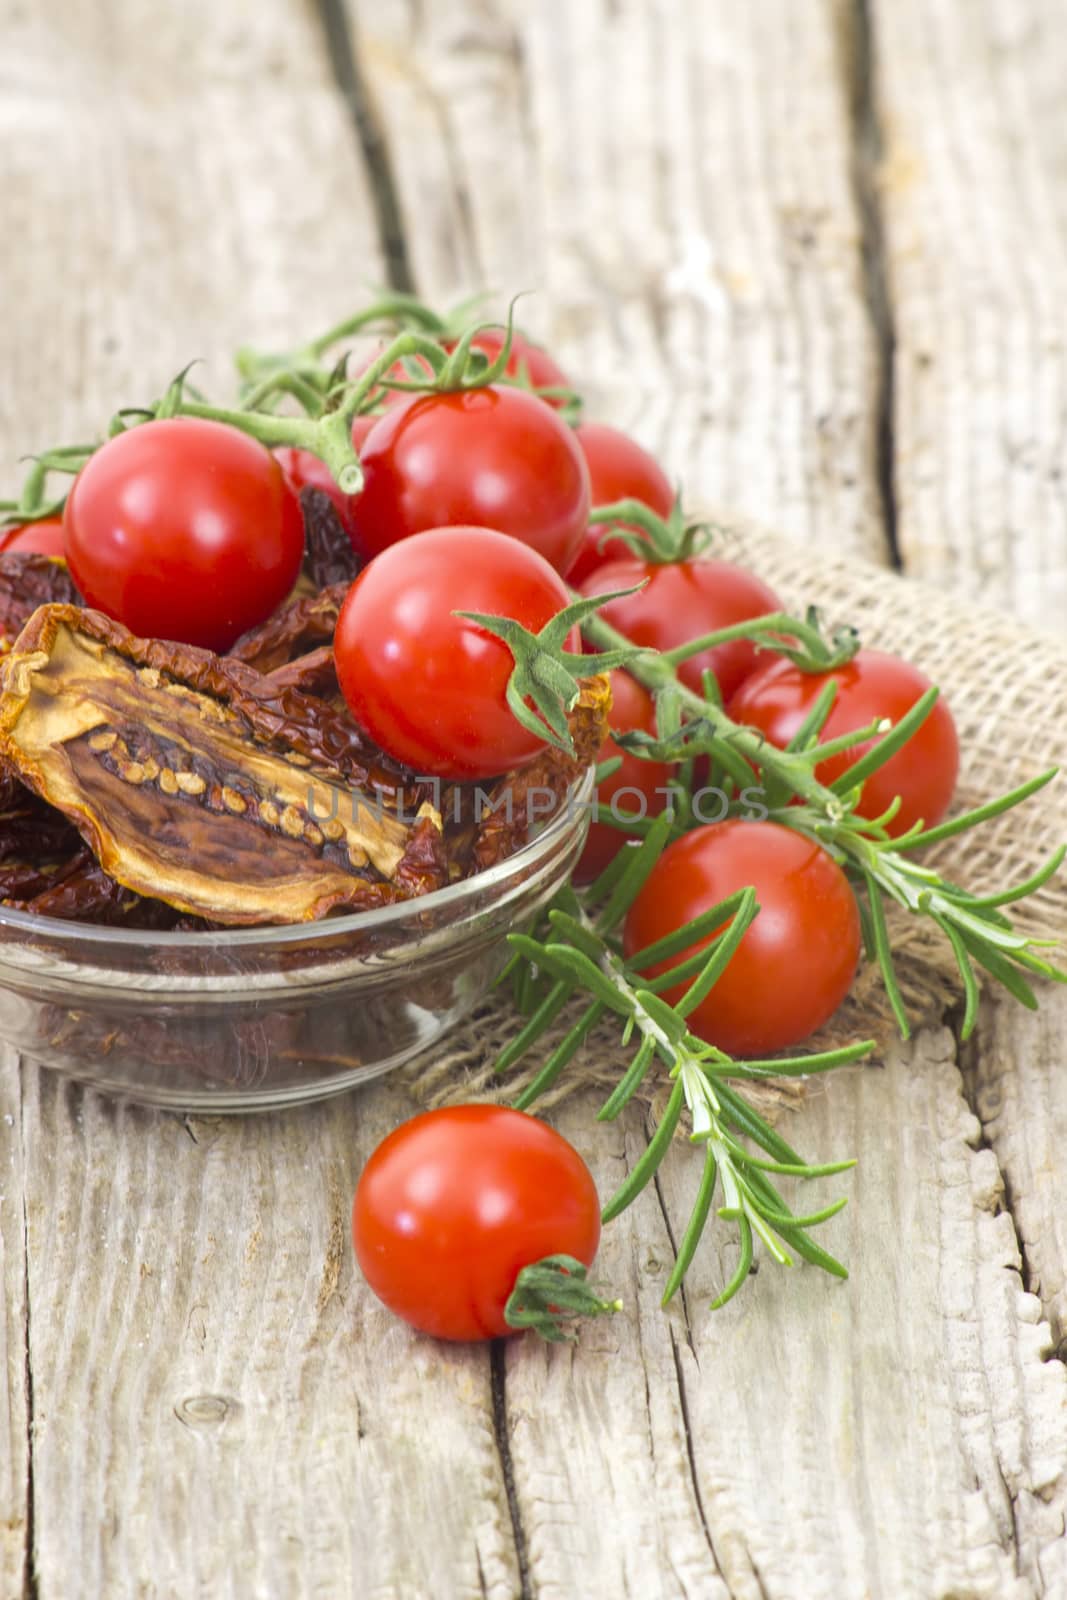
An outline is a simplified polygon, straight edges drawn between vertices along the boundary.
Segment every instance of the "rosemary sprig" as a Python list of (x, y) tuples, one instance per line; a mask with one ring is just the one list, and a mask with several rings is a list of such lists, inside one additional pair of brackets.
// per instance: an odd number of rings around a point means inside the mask
[[(669, 739), (647, 740), (647, 736), (621, 736), (619, 742), (653, 759), (668, 760), (704, 752), (720, 759), (727, 773), (740, 756), (744, 764), (739, 795), (730, 802), (729, 814), (737, 814), (763, 787), (764, 815), (813, 837), (845, 867), (860, 895), (866, 940), (878, 962), (894, 1014), (905, 1038), (909, 1025), (894, 968), (884, 913), (887, 898), (916, 916), (928, 917), (947, 939), (958, 967), (966, 1001), (963, 1038), (970, 1035), (976, 1020), (977, 969), (983, 969), (1030, 1009), (1037, 1005), (1028, 974), (1067, 983), (1067, 975), (1038, 953), (1047, 943), (1018, 932), (1000, 908), (1024, 897), (1049, 879), (1064, 858), (1060, 851), (1033, 877), (994, 896), (978, 899), (911, 855), (912, 851), (954, 836), (1021, 804), (1057, 776), (1055, 767), (978, 808), (935, 827), (890, 839), (884, 826), (893, 813), (871, 822), (855, 812), (864, 781), (890, 759), (912, 736), (934, 707), (938, 691), (932, 687), (896, 725), (886, 727), (868, 750), (828, 787), (816, 778), (814, 767), (843, 742), (818, 742), (833, 700), (830, 684), (788, 750), (779, 750), (756, 730), (735, 724), (713, 697), (698, 695), (678, 680), (675, 661), (721, 641), (721, 631), (695, 640), (669, 657), (648, 651), (636, 653), (626, 668), (656, 694), (658, 703), (665, 694), (683, 716)], [(629, 642), (599, 614), (584, 617), (582, 631), (600, 650), (621, 652)], [(750, 627), (772, 648), (778, 648), (757, 617)], [(848, 736), (846, 744), (868, 740), (876, 729), (868, 728)], [(790, 619), (781, 619), (778, 626), (785, 632)]]
[[(731, 1086), (731, 1082), (820, 1072), (863, 1059), (874, 1046), (869, 1040), (819, 1054), (741, 1063), (691, 1034), (685, 1019), (719, 978), (758, 911), (754, 890), (746, 889), (728, 897), (655, 944), (624, 958), (616, 931), (672, 833), (673, 818), (665, 812), (638, 848), (627, 852), (587, 891), (564, 890), (537, 936), (510, 934), (512, 949), (547, 985), (535, 1012), (496, 1064), (502, 1072), (524, 1058), (570, 999), (580, 993), (587, 1002), (578, 1019), (542, 1065), (516, 1103), (528, 1107), (556, 1081), (595, 1022), (609, 1013), (617, 1018), (631, 1058), (598, 1115), (603, 1120), (616, 1118), (636, 1093), (656, 1061), (671, 1081), (669, 1100), (644, 1154), (602, 1210), (605, 1222), (615, 1217), (642, 1192), (665, 1157), (684, 1111), (689, 1116), (692, 1142), (705, 1145), (704, 1171), (697, 1198), (663, 1295), (665, 1304), (679, 1288), (719, 1192), (718, 1216), (736, 1222), (739, 1241), (738, 1269), (714, 1304), (722, 1305), (738, 1290), (752, 1263), (756, 1240), (775, 1261), (788, 1266), (796, 1254), (839, 1276), (847, 1276), (844, 1266), (815, 1243), (809, 1231), (839, 1211), (845, 1199), (796, 1217), (770, 1180), (770, 1175), (812, 1179), (847, 1170), (853, 1163), (808, 1164)], [(660, 978), (651, 980), (639, 970), (687, 951), (711, 934), (711, 940)], [(686, 990), (678, 1003), (669, 1006), (655, 990), (687, 980)]]
[[(601, 653), (591, 661), (622, 663), (655, 694), (657, 734), (615, 735), (618, 743), (650, 759), (681, 763), (675, 803), (657, 817), (602, 816), (641, 841), (619, 854), (589, 890), (564, 889), (536, 934), (512, 934), (514, 976), (526, 1000), (527, 1022), (496, 1064), (502, 1072), (526, 1057), (571, 1000), (580, 995), (586, 1003), (516, 1102), (529, 1107), (559, 1078), (594, 1025), (609, 1015), (617, 1018), (627, 1058), (599, 1116), (616, 1118), (654, 1070), (665, 1071), (671, 1091), (647, 1149), (602, 1213), (610, 1221), (638, 1197), (666, 1156), (684, 1114), (689, 1118), (690, 1140), (705, 1147), (698, 1193), (663, 1295), (668, 1301), (682, 1282), (712, 1211), (737, 1226), (737, 1269), (714, 1304), (724, 1305), (742, 1285), (759, 1247), (781, 1265), (799, 1257), (841, 1277), (846, 1269), (811, 1238), (811, 1230), (838, 1212), (844, 1200), (796, 1216), (773, 1184), (773, 1177), (813, 1179), (846, 1170), (852, 1161), (816, 1165), (805, 1161), (737, 1091), (736, 1083), (820, 1072), (861, 1060), (874, 1048), (870, 1040), (814, 1055), (738, 1061), (691, 1033), (686, 1019), (719, 978), (758, 911), (754, 889), (741, 890), (654, 944), (625, 958), (617, 931), (667, 843), (704, 820), (690, 786), (696, 756), (710, 757), (730, 815), (756, 814), (794, 828), (825, 847), (847, 872), (857, 894), (866, 952), (879, 964), (893, 1014), (904, 1038), (911, 1028), (894, 963), (886, 912), (888, 901), (932, 921), (947, 940), (960, 971), (965, 1001), (963, 1037), (976, 1025), (981, 968), (1027, 1006), (1036, 1006), (1030, 976), (1067, 980), (1040, 952), (1046, 943), (1016, 931), (1004, 909), (1042, 886), (1061, 865), (1067, 847), (1024, 882), (993, 895), (975, 896), (914, 857), (914, 851), (965, 831), (1024, 802), (1053, 778), (1052, 770), (960, 817), (892, 839), (886, 830), (900, 803), (872, 822), (856, 813), (864, 782), (914, 736), (937, 700), (933, 688), (894, 726), (885, 720), (828, 742), (821, 737), (837, 691), (831, 678), (786, 751), (728, 718), (710, 680), (699, 695), (680, 682), (676, 666), (689, 656), (729, 638), (750, 637), (825, 671), (855, 649), (855, 636), (846, 629), (826, 645), (811, 612), (802, 624), (781, 614), (710, 634), (666, 655), (640, 650), (583, 603), (580, 614), (564, 613)], [(821, 784), (813, 769), (828, 756), (859, 745), (868, 746), (832, 785)], [(659, 991), (686, 983), (681, 999), (669, 1006)], [(679, 958), (657, 979), (646, 976), (649, 966)]]

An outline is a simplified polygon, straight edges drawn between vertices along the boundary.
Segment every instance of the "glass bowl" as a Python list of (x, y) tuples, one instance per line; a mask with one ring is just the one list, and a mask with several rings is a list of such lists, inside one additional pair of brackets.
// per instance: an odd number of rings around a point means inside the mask
[(190, 1112), (238, 1112), (307, 1102), (347, 1090), (413, 1058), (464, 1017), (491, 986), (508, 958), (507, 932), (527, 925), (567, 878), (585, 841), (593, 779), (589, 769), (550, 821), (521, 849), (496, 867), (418, 899), (310, 924), (202, 933), (156, 933), (91, 926), (0, 908), (0, 1036), (28, 1057), (97, 1088), (141, 1103)]

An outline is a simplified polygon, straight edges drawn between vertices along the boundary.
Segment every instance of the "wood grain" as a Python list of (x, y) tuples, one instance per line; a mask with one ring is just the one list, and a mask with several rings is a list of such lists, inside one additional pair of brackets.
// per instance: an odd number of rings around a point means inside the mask
[(194, 380), (224, 394), (229, 386), (228, 355), (242, 340), (274, 347), (348, 310), (358, 285), (381, 271), (363, 164), (327, 66), (321, 34), (309, 9), (290, 0), (235, 0), (221, 7), (201, 0), (160, 8), (129, 0), (63, 0), (41, 7), (0, 0), (0, 27), (5, 43), (0, 119), (5, 171), (0, 203), (5, 238), (18, 244), (4, 251), (5, 358), (0, 376), (0, 433), (5, 441), (0, 494), (16, 490), (16, 458), (25, 451), (96, 436), (118, 406), (150, 403), (189, 360), (207, 358)]
[(38, 1585), (41, 1596), (156, 1594), (231, 1597), (325, 1594), (413, 1599), (433, 1593), (444, 1572), (449, 1595), (503, 1599), (516, 1589), (516, 1560), (495, 1433), (489, 1366), (485, 1350), (442, 1346), (414, 1336), (375, 1302), (354, 1269), (348, 1215), (357, 1173), (375, 1144), (410, 1108), (388, 1087), (317, 1108), (275, 1116), (190, 1121), (121, 1107), (42, 1072), (27, 1074), (25, 1109), (31, 1343), (36, 1405), (34, 1472)]
[(0, 1288), (4, 1297), (0, 1316), (0, 1448), (0, 1595), (21, 1595), (29, 1533), (29, 1417), (24, 1190), (19, 1065), (11, 1050), (0, 1044)]
[(390, 151), (416, 273), (423, 291), (443, 300), (481, 288), (537, 291), (518, 308), (520, 320), (545, 338), (590, 396), (594, 413), (633, 429), (683, 481), (691, 504), (720, 503), (775, 524), (782, 532), (880, 556), (887, 550), (874, 472), (876, 347), (864, 299), (858, 211), (852, 187), (848, 95), (832, 4), (825, 0), (768, 0), (756, 7), (641, 0), (544, 0), (534, 7), (505, 0), (454, 0), (432, 7), (401, 0), (351, 0), (365, 74)]
[[(606, 1232), (600, 1269), (627, 1301), (623, 1316), (589, 1329), (578, 1352), (515, 1342), (494, 1356), (418, 1340), (373, 1303), (351, 1265), (346, 1212), (360, 1162), (409, 1105), (388, 1084), (323, 1108), (237, 1122), (179, 1121), (115, 1106), (25, 1067), (25, 1105), (0, 1132), (0, 1160), (24, 1150), (34, 1444), (35, 1593), (43, 1600), (103, 1595), (358, 1596), (360, 1600), (424, 1600), (425, 1595), (815, 1600), (1037, 1597), (1064, 1593), (1065, 1378), (1035, 1296), (1026, 1294), (995, 1153), (982, 1148), (947, 1037), (934, 1034), (895, 1054), (884, 1070), (840, 1078), (804, 1108), (789, 1135), (812, 1154), (860, 1156), (849, 1209), (826, 1233), (854, 1268), (851, 1284), (765, 1268), (726, 1313), (706, 1311), (731, 1262), (714, 1240), (698, 1257), (686, 1299), (664, 1316), (657, 1301), (696, 1175), (684, 1145), (637, 1207)], [(879, 356), (863, 293), (845, 63), (830, 3), (695, 7), (680, 0), (408, 5), (383, 0), (357, 8), (364, 73), (389, 145), (418, 274), (429, 292), (529, 285), (546, 291), (522, 316), (598, 387), (598, 406), (663, 449), (692, 492), (842, 548), (886, 549), (874, 466)], [(3, 227), (21, 246), (0, 258), (5, 303), (16, 306), (0, 412), (15, 449), (74, 435), (166, 379), (191, 355), (251, 338), (281, 343), (340, 312), (381, 266), (364, 170), (310, 10), (295, 0), (156, 8), (69, 0), (36, 10), (6, 3)], [(4, 1583), (22, 1594), (27, 1434), (22, 1201), (12, 1213), (0, 1170), (8, 1406), (0, 1432)], [(1064, 1259), (1022, 1120), (985, 1107), (988, 1130), (1006, 1166), (1033, 1285), (1058, 1315), (1054, 1267)], [(578, 1103), (560, 1114), (606, 1192), (638, 1156), (647, 1132), (635, 1122), (600, 1129)], [(1006, 1012), (1003, 1096), (1031, 1104), (1046, 1078), (1011, 1077), (1017, 1034)], [(961, 386), (949, 415), (979, 425)]]
[[(1017, 1243), (996, 1163), (963, 1099), (951, 1034), (941, 1030), (893, 1051), (883, 1070), (842, 1073), (789, 1118), (783, 1130), (816, 1160), (858, 1156), (856, 1172), (818, 1186), (819, 1195), (847, 1191), (850, 1207), (819, 1232), (824, 1244), (847, 1259), (853, 1275), (846, 1285), (807, 1270), (764, 1268), (723, 1312), (707, 1310), (733, 1268), (728, 1226), (712, 1223), (716, 1240), (698, 1254), (683, 1294), (665, 1315), (658, 1305), (671, 1257), (695, 1194), (697, 1171), (680, 1147), (636, 1205), (633, 1236), (609, 1228), (600, 1261), (626, 1302), (626, 1314), (589, 1331), (576, 1358), (517, 1344), (508, 1348), (508, 1408), (520, 1505), (540, 1595), (611, 1594), (828, 1600), (966, 1595), (972, 1600), (1021, 1600), (1064, 1592), (1067, 1551), (1061, 1537), (1067, 1501), (1067, 1382), (1062, 1364), (1044, 1360), (1052, 1341), (1036, 1298), (1021, 1291)], [(620, 1129), (615, 1148), (591, 1147), (602, 1190), (614, 1186), (644, 1148), (641, 1131)], [(586, 1504), (626, 1504), (626, 1527), (575, 1514)], [(569, 1105), (559, 1125), (588, 1149), (588, 1113)]]
[[(872, 5), (878, 112), (884, 148), (881, 188), (896, 346), (895, 476), (899, 543), (906, 569), (982, 597), (1062, 636), (1067, 592), (1067, 505), (1065, 435), (1067, 323), (1067, 133), (1058, 103), (1067, 50), (1058, 8), (1039, 0), (984, 0), (965, 8), (938, 0)], [(1067, 994), (1044, 987), (1037, 1017), (999, 998), (986, 1010), (976, 1046), (967, 1052), (967, 1086), (1002, 1169), (1027, 1260), (1029, 1284), (1039, 1296), (1061, 1351), (1066, 1337), (1067, 1171), (1058, 1156), (1067, 1122), (1062, 1073)]]
[(871, 0), (878, 109), (883, 145), (881, 188), (895, 347), (895, 467), (899, 545), (908, 567), (963, 592), (1002, 602), (1024, 618), (1060, 629), (1067, 606), (1067, 183), (1067, 125), (1062, 113), (1062, 87), (1067, 66), (1067, 37), (1057, 0)]

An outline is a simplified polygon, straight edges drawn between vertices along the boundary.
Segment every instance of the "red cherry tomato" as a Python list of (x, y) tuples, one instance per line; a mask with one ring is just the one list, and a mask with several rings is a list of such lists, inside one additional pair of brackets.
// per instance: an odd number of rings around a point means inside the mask
[(356, 1258), (369, 1286), (388, 1308), (419, 1330), (446, 1340), (483, 1340), (511, 1333), (503, 1311), (521, 1270), (551, 1254), (567, 1254), (590, 1266), (601, 1235), (598, 1196), (589, 1170), (573, 1147), (550, 1127), (528, 1115), (503, 1107), (480, 1104), (448, 1107), (417, 1116), (391, 1133), (372, 1155), (362, 1173), (354, 1200), (352, 1226)]
[(506, 702), (506, 688), (514, 663), (509, 647), (482, 628), (453, 614), (457, 609), (510, 617), (536, 633), (568, 603), (568, 592), (555, 570), (531, 548), (489, 529), (470, 527), (433, 530), (406, 539), (377, 556), (356, 579), (342, 607), (335, 636), (335, 658), (342, 692), (355, 717), (382, 749), (418, 773), (455, 779), (484, 778), (528, 764), (546, 743), (521, 725)]
[[(629, 588), (647, 579), (646, 587), (638, 593), (606, 604), (599, 613), (633, 642), (666, 651), (707, 633), (751, 618), (782, 609), (780, 600), (766, 584), (745, 569), (722, 561), (693, 560), (656, 566), (635, 556), (617, 559), (598, 568), (580, 587), (584, 597)], [(701, 672), (708, 667), (715, 673), (724, 699), (728, 698), (758, 663), (755, 645), (742, 639), (721, 645), (686, 660), (679, 668), (679, 677), (690, 689), (701, 692)]]
[(66, 553), (73, 577), (89, 605), (104, 611), (141, 636), (171, 639), (225, 652), (245, 630), (265, 620), (291, 591), (300, 568), (305, 543), (300, 508), (276, 459), (266, 448), (238, 430), (214, 421), (177, 417), (149, 422), (111, 438), (93, 455), (75, 480), (64, 510)]
[(59, 557), (65, 554), (62, 518), (49, 518), (12, 527), (3, 534), (0, 551), (6, 552), (36, 553)]
[[(741, 888), (753, 885), (761, 908), (722, 976), (688, 1018), (691, 1029), (700, 1037), (736, 1056), (759, 1057), (794, 1046), (828, 1020), (847, 995), (860, 954), (861, 932), (856, 900), (844, 873), (823, 848), (781, 824), (733, 819), (691, 830), (666, 848), (629, 910), (624, 931), (624, 949), (629, 958)], [(669, 960), (649, 966), (647, 976), (659, 976), (710, 942), (710, 935)], [(668, 1004), (678, 1003), (686, 983), (661, 991)]]
[[(662, 792), (669, 781), (671, 769), (668, 765), (643, 758), (619, 747), (610, 736), (601, 747), (598, 760), (605, 761), (619, 755), (622, 764), (617, 771), (599, 782), (596, 799), (602, 808), (613, 808), (616, 814), (636, 812), (647, 817), (658, 815), (664, 808), (668, 797)], [(642, 731), (652, 735), (656, 732), (654, 703), (648, 691), (624, 670), (611, 672), (612, 705), (609, 724), (615, 732)], [(628, 836), (608, 823), (593, 820), (575, 873), (576, 880), (581, 883), (592, 881), (623, 847)]]
[(568, 568), (584, 536), (589, 506), (588, 472), (573, 433), (550, 408), (535, 396), (516, 388), (490, 386), (474, 390), (410, 397), (384, 414), (365, 441), (362, 457), (366, 480), (353, 512), (359, 545), (372, 556), (416, 533), (441, 526), (474, 525), (493, 528), (532, 547), (561, 572)]
[[(828, 740), (868, 725), (878, 717), (898, 722), (930, 687), (930, 681), (911, 664), (887, 652), (863, 649), (846, 665), (828, 674), (806, 673), (785, 659), (772, 659), (747, 678), (730, 700), (729, 711), (734, 720), (757, 727), (774, 744), (783, 749), (802, 725), (829, 676), (839, 683), (836, 699), (819, 738)], [(866, 779), (858, 809), (860, 815), (872, 819), (882, 815), (899, 794), (902, 804), (887, 829), (895, 838), (920, 821), (932, 827), (943, 819), (951, 801), (958, 773), (959, 747), (955, 724), (949, 709), (940, 698), (913, 737), (883, 766)], [(871, 746), (873, 739), (818, 764), (816, 774), (822, 783), (831, 784)]]
[[(575, 431), (590, 473), (592, 507), (598, 507), (628, 498), (638, 499), (661, 517), (668, 517), (674, 501), (674, 490), (653, 456), (622, 432), (603, 423), (582, 423)], [(591, 573), (607, 562), (628, 555), (627, 546), (606, 538), (603, 549), (597, 548), (608, 530), (603, 526), (594, 524), (588, 528), (581, 549), (567, 576), (573, 586), (580, 586)]]

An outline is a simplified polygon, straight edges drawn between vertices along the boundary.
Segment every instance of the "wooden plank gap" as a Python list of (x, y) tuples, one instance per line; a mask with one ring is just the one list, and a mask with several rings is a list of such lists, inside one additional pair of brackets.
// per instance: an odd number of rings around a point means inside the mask
[(519, 1503), (508, 1426), (506, 1384), (506, 1341), (502, 1339), (492, 1340), (490, 1355), (490, 1367), (493, 1425), (513, 1535), (520, 1582), (519, 1600), (533, 1600), (533, 1591), (531, 1586), (528, 1544)]
[[(25, 1357), (26, 1456), (25, 1467), (26, 1489), (26, 1507), (24, 1541), (23, 1600), (38, 1600), (38, 1587), (35, 1563), (34, 1530), (34, 1392), (30, 1333), (31, 1305), (29, 1275), (30, 1248), (29, 1233), (28, 1200), (24, 1184), (21, 1195), (21, 1220), (23, 1239), (23, 1278)], [(25, 1123), (20, 1095), (19, 1135), (23, 1148), (23, 1170), (25, 1170)]]
[(894, 427), (896, 335), (888, 276), (886, 243), (880, 179), (885, 146), (874, 92), (874, 58), (875, 42), (870, 0), (851, 0), (842, 18), (846, 38), (843, 56), (847, 68), (853, 143), (853, 185), (861, 229), (861, 255), (864, 291), (875, 339), (875, 469), (890, 563), (897, 571), (903, 568), (897, 530), (898, 516), (895, 479), (896, 469)]
[(314, 0), (326, 40), (330, 64), (337, 86), (346, 105), (366, 169), (389, 287), (404, 292), (415, 293), (415, 283), (388, 142), (362, 67), (355, 22), (351, 26), (343, 0)]

